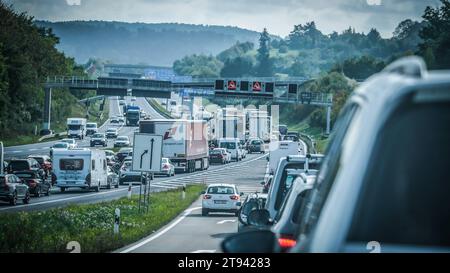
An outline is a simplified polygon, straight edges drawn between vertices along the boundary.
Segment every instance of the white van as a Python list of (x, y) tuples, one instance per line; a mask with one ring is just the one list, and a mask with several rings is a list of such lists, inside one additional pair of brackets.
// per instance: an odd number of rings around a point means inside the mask
[(274, 141), (269, 144), (269, 174), (274, 174), (276, 171), (279, 162), (282, 157), (286, 157), (290, 155), (298, 155), (299, 153), (299, 144), (298, 142), (288, 141)]
[(107, 176), (107, 161), (105, 152), (101, 150), (77, 149), (73, 149), (71, 150), (55, 150), (53, 153), (53, 170), (56, 180), (56, 185), (64, 192), (66, 188), (73, 188), (71, 187), (81, 188), (89, 190), (93, 189), (98, 192), (101, 187), (108, 187)]
[(231, 153), (231, 158), (237, 161), (243, 160), (242, 159), (243, 157), (241, 148), (240, 147), (240, 142), (239, 138), (220, 138), (219, 141), (218, 146), (219, 144), (219, 148), (223, 148), (227, 149), (228, 152)]

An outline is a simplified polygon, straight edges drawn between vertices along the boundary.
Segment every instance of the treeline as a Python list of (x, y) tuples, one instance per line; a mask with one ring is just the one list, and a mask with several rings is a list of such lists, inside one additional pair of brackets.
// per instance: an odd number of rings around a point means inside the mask
[(154, 24), (96, 21), (78, 21), (58, 22), (36, 21), (37, 25), (53, 29), (53, 32), (61, 38), (61, 43), (56, 47), (66, 54), (75, 58), (78, 63), (85, 63), (92, 57), (115, 63), (146, 64), (164, 66), (171, 66), (175, 60), (180, 59), (184, 56), (194, 54), (217, 54), (231, 46), (238, 41), (257, 41), (259, 36), (258, 32), (235, 27), (223, 26), (193, 25), (188, 24), (166, 23)]
[[(286, 39), (273, 39), (265, 30), (261, 33), (258, 48), (252, 43), (239, 43), (215, 56), (194, 55), (185, 57), (174, 63), (175, 71), (181, 74), (199, 77), (206, 77), (281, 76), (291, 76), (312, 77), (317, 76), (324, 72), (334, 71), (342, 73), (348, 77), (356, 79), (364, 79), (380, 70), (389, 63), (402, 56), (415, 54), (423, 56), (431, 69), (438, 68), (450, 68), (450, 25), (449, 21), (450, 5), (448, 0), (441, 0), (441, 6), (436, 8), (427, 7), (420, 22), (408, 19), (400, 22), (393, 32), (393, 37), (386, 39), (382, 38), (377, 30), (373, 28), (366, 34), (357, 32), (350, 27), (341, 33), (334, 32), (328, 35), (323, 34), (316, 26), (314, 22), (296, 25)], [(185, 69), (193, 63), (202, 68), (202, 72), (196, 69)]]
[[(16, 13), (11, 7), (0, 1), (0, 134), (0, 139), (7, 139), (32, 134), (36, 125), (40, 128), (43, 115), (44, 92), (41, 83), (46, 80), (47, 75), (74, 75), (83, 73), (83, 69), (76, 66), (74, 60), (66, 57), (55, 48), (59, 40), (50, 29), (37, 27), (33, 23), (33, 18), (23, 13)], [(57, 123), (66, 119), (71, 113), (72, 107), (69, 105), (75, 105), (77, 100), (68, 90), (55, 90), (52, 95), (52, 120)], [(78, 92), (78, 97), (83, 97), (86, 93)]]

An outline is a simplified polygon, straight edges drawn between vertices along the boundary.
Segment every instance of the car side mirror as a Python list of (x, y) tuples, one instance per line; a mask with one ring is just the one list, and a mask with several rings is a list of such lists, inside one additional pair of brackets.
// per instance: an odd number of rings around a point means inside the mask
[(206, 191), (201, 191), (201, 194), (206, 194)]
[(268, 210), (264, 209), (256, 209), (258, 210), (253, 210), (249, 213), (248, 218), (248, 224), (257, 227), (264, 227), (270, 225), (270, 214)]
[(227, 237), (222, 241), (221, 246), (224, 253), (268, 253), (277, 252), (276, 247), (276, 235), (269, 230), (255, 230), (251, 231), (237, 233)]
[(241, 191), (239, 195), (242, 196), (245, 194), (242, 192)]
[(238, 202), (237, 201), (236, 206), (241, 206), (243, 204), (240, 202)]
[(264, 181), (259, 183), (261, 184), (259, 185), (263, 185), (264, 187), (265, 183)]

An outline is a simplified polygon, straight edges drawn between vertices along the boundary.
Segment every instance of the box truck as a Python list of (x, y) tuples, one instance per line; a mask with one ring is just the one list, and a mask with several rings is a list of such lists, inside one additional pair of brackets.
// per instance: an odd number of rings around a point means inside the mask
[(200, 120), (170, 119), (157, 119), (153, 120), (145, 120), (140, 122), (139, 127), (139, 132), (158, 135), (163, 135), (163, 157), (169, 158), (174, 165), (177, 171), (181, 170), (185, 172), (193, 172), (197, 170), (205, 170), (209, 168), (209, 151), (207, 137), (207, 125), (206, 121)]
[(271, 118), (267, 111), (262, 111), (256, 110), (254, 111), (248, 111), (247, 113), (248, 125), (249, 134), (249, 138), (259, 138), (266, 142), (269, 142), (271, 137)]
[(85, 149), (55, 150), (53, 153), (52, 166), (54, 177), (56, 180), (56, 186), (58, 186), (63, 193), (66, 188), (81, 188), (89, 190), (93, 189), (98, 192), (102, 186), (108, 188), (107, 173), (107, 163), (105, 151), (99, 150), (91, 150), (84, 148)]
[(269, 173), (271, 174), (275, 173), (280, 159), (283, 157), (286, 157), (290, 155), (299, 155), (299, 144), (298, 142), (288, 141), (274, 141), (269, 144)]

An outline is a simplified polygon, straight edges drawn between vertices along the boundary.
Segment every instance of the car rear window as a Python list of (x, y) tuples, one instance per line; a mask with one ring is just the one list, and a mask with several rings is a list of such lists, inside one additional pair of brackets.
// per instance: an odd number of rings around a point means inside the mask
[(236, 143), (230, 142), (222, 142), (221, 144), (220, 142), (220, 146), (221, 148), (232, 149), (236, 149)]
[(54, 144), (53, 147), (56, 148), (67, 148), (67, 143), (56, 143), (58, 144)]
[(37, 161), (38, 161), (39, 164), (43, 164), (44, 160), (42, 157), (31, 157), (34, 159)]
[(208, 193), (211, 194), (235, 194), (234, 189), (233, 187), (223, 186), (213, 186), (208, 188)]
[(450, 194), (450, 185), (448, 175), (450, 156), (450, 103), (428, 103), (423, 104), (405, 103), (393, 114), (391, 119), (380, 132), (366, 176), (348, 237), (348, 241), (359, 242), (366, 242), (375, 240), (383, 244), (438, 246), (450, 247), (450, 203), (448, 198)]
[(222, 150), (214, 150), (210, 152), (212, 153), (210, 154), (222, 154)]
[(84, 161), (83, 159), (60, 159), (60, 169), (63, 170), (81, 170), (83, 169)]
[(28, 170), (30, 167), (27, 161), (23, 160), (19, 160), (21, 161), (11, 161), (8, 166), (8, 169), (13, 171)]
[(95, 134), (94, 133), (93, 138), (102, 138), (105, 136), (102, 134)]
[(20, 178), (33, 178), (36, 176), (32, 173), (15, 173), (16, 176)]

